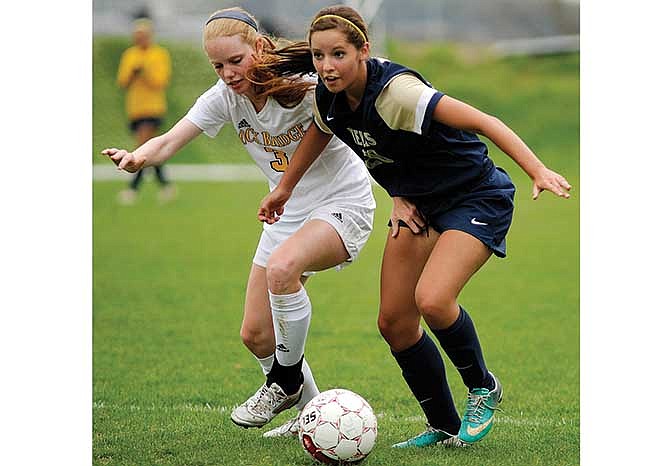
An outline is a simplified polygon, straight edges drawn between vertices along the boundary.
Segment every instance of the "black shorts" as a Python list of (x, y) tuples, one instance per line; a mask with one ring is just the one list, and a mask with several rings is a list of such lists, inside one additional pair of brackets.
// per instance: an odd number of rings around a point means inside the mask
[[(439, 233), (449, 230), (459, 230), (468, 233), (477, 238), (499, 257), (506, 257), (506, 235), (511, 225), (514, 206), (513, 202), (515, 192), (515, 188), (510, 178), (505, 171), (497, 167), (487, 179), (471, 191), (461, 196), (447, 207), (437, 210), (428, 215), (424, 215), (429, 225)], [(408, 227), (401, 221), (400, 226)], [(421, 212), (421, 207), (417, 206)]]
[(130, 131), (135, 132), (139, 126), (145, 124), (149, 124), (153, 125), (157, 129), (162, 125), (163, 119), (159, 117), (149, 117), (145, 118), (140, 118), (130, 121), (129, 125)]

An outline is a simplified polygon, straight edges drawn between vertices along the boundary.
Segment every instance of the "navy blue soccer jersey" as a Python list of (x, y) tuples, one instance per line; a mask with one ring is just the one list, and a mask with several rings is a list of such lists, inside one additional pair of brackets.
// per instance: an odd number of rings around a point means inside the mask
[(443, 94), (435, 89), (418, 73), (401, 65), (388, 61), (374, 58), (367, 61), (368, 77), (363, 97), (357, 109), (352, 112), (343, 93), (331, 94), (320, 79), (315, 92), (315, 122), (325, 132), (334, 134), (349, 146), (362, 158), (374, 179), (392, 196), (403, 196), (429, 211), (439, 207), (440, 199), (459, 197), (490, 177), (495, 167), (488, 155), (488, 148), (474, 133), (447, 126), (431, 119), (435, 108)]

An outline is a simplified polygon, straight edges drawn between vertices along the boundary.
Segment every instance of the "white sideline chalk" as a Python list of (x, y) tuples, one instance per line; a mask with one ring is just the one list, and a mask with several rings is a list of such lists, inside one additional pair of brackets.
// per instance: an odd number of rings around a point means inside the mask
[[(251, 164), (165, 164), (164, 168), (166, 176), (169, 180), (180, 181), (265, 181), (266, 179), (258, 167)], [(94, 181), (127, 181), (133, 174), (118, 170), (117, 167), (111, 164), (94, 164), (92, 172)], [(153, 177), (153, 169), (148, 168), (145, 173)]]

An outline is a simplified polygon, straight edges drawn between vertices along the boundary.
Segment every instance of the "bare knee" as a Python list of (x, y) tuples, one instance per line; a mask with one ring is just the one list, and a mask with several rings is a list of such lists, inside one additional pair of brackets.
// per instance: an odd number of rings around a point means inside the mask
[(421, 334), (421, 330), (417, 319), (410, 318), (399, 316), (395, 313), (384, 313), (383, 311), (379, 314), (377, 323), (380, 333), (393, 351), (401, 351), (408, 348), (417, 342)]
[(432, 328), (446, 328), (458, 318), (458, 311), (457, 296), (447, 293), (436, 293), (426, 289), (417, 288), (415, 295), (415, 302), (422, 316), (428, 325)]
[(240, 336), (243, 343), (254, 355), (261, 357), (270, 354), (274, 351), (274, 334), (272, 328), (265, 329), (248, 326), (243, 325), (240, 331)]
[(266, 268), (266, 273), (269, 290), (273, 293), (278, 294), (284, 294), (294, 292), (300, 287), (300, 278), (303, 271), (295, 259), (287, 254), (272, 254), (268, 260)]

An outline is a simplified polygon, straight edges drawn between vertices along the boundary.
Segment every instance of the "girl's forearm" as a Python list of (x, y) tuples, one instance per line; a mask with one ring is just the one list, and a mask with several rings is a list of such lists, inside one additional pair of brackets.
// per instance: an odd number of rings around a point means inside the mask
[(523, 141), (518, 135), (497, 118), (491, 116), (487, 125), (482, 129), (481, 133), (493, 142), (498, 147), (517, 163), (527, 174), (530, 178), (534, 179), (541, 169), (545, 168), (543, 163)]
[(184, 146), (200, 134), (201, 130), (185, 118), (182, 118), (177, 124), (166, 133), (155, 137), (149, 140), (133, 151), (133, 154), (137, 157), (145, 160), (144, 166), (158, 166), (163, 164), (180, 150)]
[(277, 188), (286, 192), (291, 193), (302, 177), (316, 159), (326, 147), (332, 136), (324, 133), (315, 126), (317, 125), (313, 123), (308, 129), (298, 147), (292, 157), (288, 169), (285, 171)]
[(176, 151), (171, 149), (167, 140), (163, 135), (161, 135), (150, 139), (132, 152), (136, 157), (144, 159), (144, 167), (157, 166), (164, 164)]

